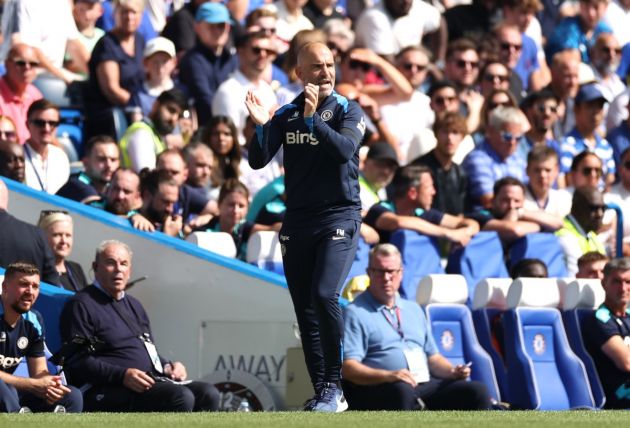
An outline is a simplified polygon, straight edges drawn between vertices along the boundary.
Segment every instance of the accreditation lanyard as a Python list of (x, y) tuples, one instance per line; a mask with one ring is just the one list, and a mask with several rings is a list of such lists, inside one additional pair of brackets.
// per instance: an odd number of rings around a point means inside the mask
[[(40, 175), (36, 166), (33, 161), (28, 144), (25, 144), (24, 146), (28, 159), (41, 187), (42, 191), (47, 192), (47, 186), (45, 186)], [(48, 165), (47, 161), (45, 162), (42, 158), (42, 167), (43, 171), (42, 171), (46, 178), (47, 180), (47, 171)], [(44, 162), (46, 166), (44, 167)]]
[(66, 268), (66, 273), (71, 286), (74, 290), (75, 291), (80, 291), (79, 288), (77, 280), (74, 276), (72, 272), (71, 268), (68, 264), (64, 263), (64, 264)]
[(398, 334), (399, 334), (400, 338), (404, 340), (404, 333), (402, 329), (401, 316), (399, 307), (395, 306), (393, 309), (394, 314), (396, 317), (396, 326), (393, 321), (390, 317), (392, 310), (385, 308), (382, 309), (382, 313), (386, 320)]

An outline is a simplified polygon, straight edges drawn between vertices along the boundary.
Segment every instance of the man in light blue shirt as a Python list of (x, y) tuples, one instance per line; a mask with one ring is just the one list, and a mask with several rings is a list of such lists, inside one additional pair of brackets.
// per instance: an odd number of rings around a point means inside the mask
[(473, 208), (490, 208), (492, 199), (494, 183), (499, 179), (510, 176), (526, 183), (527, 177), (525, 172), (526, 166), (526, 158), (522, 151), (518, 150), (523, 138), (523, 116), (519, 109), (514, 107), (498, 107), (491, 113), (486, 133), (486, 138), (480, 145), (468, 154), (463, 163), (463, 167), (468, 177), (468, 194)]
[(372, 250), (367, 271), (370, 279), (370, 286), (348, 306), (345, 314), (344, 355), (343, 369), (344, 379), (344, 390), (351, 410), (393, 410), (440, 409), (482, 410), (490, 408), (490, 397), (483, 383), (466, 381), (470, 374), (470, 367), (466, 365), (454, 366), (439, 353), (431, 332), (426, 316), (417, 303), (402, 299), (397, 294), (403, 274), (400, 254), (396, 247), (390, 244), (379, 244)]

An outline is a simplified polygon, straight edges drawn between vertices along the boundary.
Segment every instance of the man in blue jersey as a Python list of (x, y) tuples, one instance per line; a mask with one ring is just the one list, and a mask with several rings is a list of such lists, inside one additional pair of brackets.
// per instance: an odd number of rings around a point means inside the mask
[[(44, 351), (44, 339), (41, 333), (41, 326), (35, 317), (27, 316), (39, 295), (40, 273), (37, 267), (29, 263), (15, 262), (8, 266), (2, 283), (0, 333), (0, 412), (24, 412), (26, 408), (32, 411), (55, 411), (80, 412), (84, 404), (79, 389), (63, 385), (61, 376), (49, 374)], [(25, 357), (28, 368), (29, 378), (14, 374)]]
[(245, 103), (256, 126), (256, 133), (249, 148), (249, 163), (254, 170), (264, 167), (273, 157), (282, 144), (284, 151), (286, 198), (286, 211), (280, 236), (285, 274), (299, 324), (306, 362), (315, 392), (315, 397), (306, 403), (305, 409), (326, 412), (342, 412), (348, 407), (340, 385), (342, 356), (343, 320), (338, 302), (339, 292), (354, 258), (358, 241), (361, 216), (358, 175), (358, 150), (365, 131), (365, 123), (359, 106), (334, 92), (335, 76), (334, 56), (322, 42), (304, 45), (298, 56), (297, 75), (304, 83), (304, 92), (289, 104), (282, 107), (271, 117), (253, 91), (248, 92)]

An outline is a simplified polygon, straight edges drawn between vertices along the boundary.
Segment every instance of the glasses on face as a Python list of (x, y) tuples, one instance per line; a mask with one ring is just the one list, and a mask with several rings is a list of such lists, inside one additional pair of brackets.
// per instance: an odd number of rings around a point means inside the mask
[(497, 80), (502, 83), (508, 82), (509, 78), (507, 75), (487, 74), (485, 75), (484, 76), (484, 81), (493, 83)]
[(501, 44), (500, 42), (500, 48), (503, 50), (509, 51), (513, 49), (518, 52), (519, 50), (520, 52), (522, 48), (522, 44), (514, 44), (506, 42), (502, 42)]
[(401, 65), (405, 70), (409, 71), (418, 72), (424, 71), (427, 67), (428, 66), (423, 64), (409, 63), (405, 63)]
[(21, 59), (13, 59), (12, 62), (17, 66), (21, 68), (23, 68), (27, 67), (32, 68), (39, 67), (40, 63), (36, 61), (28, 61)]
[(501, 132), (501, 137), (504, 142), (508, 142), (517, 141), (521, 139), (522, 137), (522, 135), (515, 135), (509, 132)]
[(506, 102), (492, 102), (488, 104), (488, 108), (489, 110), (493, 110), (500, 106), (503, 107), (507, 107), (511, 106), (511, 103), (508, 101), (504, 101)]
[(435, 103), (440, 105), (444, 105), (448, 103), (454, 102), (457, 98), (458, 97), (452, 96), (437, 96), (435, 99)]
[(457, 67), (463, 69), (468, 67), (469, 66), (474, 69), (479, 67), (479, 63), (480, 62), (476, 61), (457, 60), (455, 63)]
[(596, 167), (583, 167), (581, 170), (582, 175), (586, 177), (588, 177), (594, 174), (598, 177), (601, 177), (603, 173), (602, 168)]
[(394, 269), (385, 269), (375, 268), (369, 267), (368, 270), (372, 272), (375, 275), (379, 276), (392, 275), (392, 276), (397, 274), (401, 272), (402, 268)]
[(620, 55), (622, 51), (622, 49), (617, 47), (601, 47), (600, 50), (602, 53), (614, 55)]
[(51, 128), (55, 128), (59, 125), (60, 121), (52, 121), (41, 119), (33, 119), (28, 121), (30, 122), (30, 123), (39, 128), (44, 129), (47, 125)]
[(265, 33), (268, 34), (272, 34), (272, 35), (276, 33), (276, 28), (272, 27), (262, 27), (261, 26), (260, 31)]
[(52, 215), (59, 214), (69, 215), (69, 212), (65, 210), (56, 210), (52, 209), (50, 210), (41, 210), (40, 215), (39, 222), (45, 218)]
[(260, 55), (264, 52), (265, 52), (267, 56), (274, 56), (276, 55), (276, 51), (272, 49), (269, 49), (253, 46), (252, 45), (251, 49), (254, 54), (259, 56)]
[(355, 70), (360, 68), (363, 72), (367, 72), (371, 69), (371, 65), (367, 63), (361, 61), (355, 60), (350, 60), (348, 64), (350, 68), (351, 69)]
[(558, 106), (554, 105), (549, 105), (539, 104), (541, 105), (537, 105), (536, 108), (537, 109), (539, 113), (544, 113), (548, 111), (549, 111), (554, 114), (557, 113), (558, 109)]

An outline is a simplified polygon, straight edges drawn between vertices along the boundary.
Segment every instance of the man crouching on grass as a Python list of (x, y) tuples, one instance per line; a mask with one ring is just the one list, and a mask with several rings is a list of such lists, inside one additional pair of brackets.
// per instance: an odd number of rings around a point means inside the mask
[[(38, 412), (48, 411), (81, 412), (83, 405), (82, 395), (78, 389), (63, 385), (60, 376), (51, 375), (48, 370), (44, 350), (44, 340), (36, 325), (23, 317), (33, 306), (39, 294), (40, 288), (40, 273), (37, 267), (28, 263), (16, 262), (8, 266), (2, 286), (1, 302), (2, 318), (0, 325), (0, 411), (7, 412), (33, 411)], [(25, 356), (30, 378), (13, 375), (17, 367)]]

